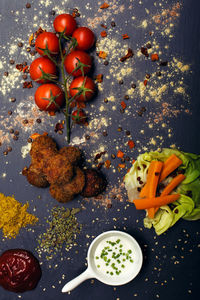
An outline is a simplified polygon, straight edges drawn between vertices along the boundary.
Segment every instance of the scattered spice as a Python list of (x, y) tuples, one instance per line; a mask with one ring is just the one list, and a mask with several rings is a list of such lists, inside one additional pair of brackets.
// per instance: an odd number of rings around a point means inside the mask
[(124, 101), (121, 101), (121, 104), (120, 102), (122, 109), (125, 109), (127, 106), (125, 102)]
[(148, 82), (147, 80), (144, 80), (143, 84), (144, 82), (144, 86), (146, 86)]
[(26, 6), (27, 9), (31, 8), (31, 4), (29, 3), (27, 3)]
[(116, 25), (116, 24), (113, 20), (111, 23), (111, 27), (115, 27)]
[(141, 47), (141, 52), (145, 57), (149, 57), (148, 49), (145, 47)]
[(125, 164), (119, 163), (118, 166), (118, 168), (125, 168), (127, 166)]
[(54, 130), (54, 131), (60, 133), (58, 132), (62, 130), (63, 128), (64, 130), (64, 127), (62, 123), (58, 122), (59, 123), (56, 123)]
[(63, 246), (65, 247), (65, 250), (69, 250), (75, 242), (76, 235), (80, 233), (82, 227), (79, 224), (75, 216), (79, 211), (80, 213), (80, 208), (74, 208), (70, 209), (62, 207), (54, 207), (51, 211), (50, 217), (47, 221), (48, 227), (45, 233), (41, 234), (38, 238), (38, 242), (39, 246), (37, 247), (37, 251), (41, 253), (43, 252), (47, 254), (46, 259), (52, 259), (57, 252), (62, 250)]
[(33, 87), (32, 81), (26, 81), (24, 82), (23, 83), (23, 88), (28, 88), (29, 89)]
[(133, 57), (134, 54), (132, 49), (130, 48), (129, 47), (127, 54), (119, 59), (121, 60), (119, 61), (123, 62), (128, 59), (128, 58)]
[(103, 82), (103, 74), (99, 74), (95, 76), (95, 80), (99, 83)]
[(35, 224), (38, 220), (38, 218), (33, 215), (28, 213), (27, 210), (29, 206), (28, 202), (24, 205), (23, 205), (14, 198), (14, 196), (10, 197), (11, 196), (5, 196), (4, 194), (0, 193), (0, 228), (1, 230), (2, 228), (4, 237), (9, 238), (14, 238), (18, 235), (21, 228), (26, 226)]
[(155, 54), (151, 54), (151, 59), (154, 63), (154, 61), (158, 61), (159, 59), (159, 57), (157, 53), (153, 53)]
[(160, 66), (167, 66), (168, 65), (168, 61), (161, 61), (160, 64)]
[(122, 37), (125, 41), (125, 39), (129, 39), (130, 37), (129, 38), (128, 34), (122, 34)]
[(100, 6), (100, 9), (105, 9), (109, 7), (109, 4), (105, 2)]
[(102, 37), (107, 37), (107, 32), (106, 31), (102, 31), (101, 34)]
[(98, 54), (99, 57), (103, 59), (105, 59), (107, 57), (107, 53), (104, 51), (99, 51)]
[(107, 29), (107, 26), (103, 24), (100, 25), (100, 26), (105, 29)]
[(111, 161), (110, 160), (106, 160), (105, 163), (104, 163), (106, 168), (109, 169), (111, 165)]
[(96, 161), (101, 158), (101, 157), (107, 153), (107, 151), (103, 151), (99, 153), (95, 155), (94, 161), (95, 160)]
[(129, 148), (132, 149), (135, 147), (135, 144), (133, 140), (129, 140), (128, 143)]
[(118, 150), (117, 155), (118, 158), (123, 158), (124, 157), (124, 153), (120, 150)]

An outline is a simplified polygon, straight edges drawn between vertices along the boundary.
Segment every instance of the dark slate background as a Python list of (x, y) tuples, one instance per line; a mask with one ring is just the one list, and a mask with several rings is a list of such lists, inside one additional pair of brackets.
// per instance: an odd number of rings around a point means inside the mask
[[(78, 254), (75, 253), (76, 248), (72, 248), (68, 253), (63, 252), (63, 262), (59, 253), (50, 263), (42, 258), (42, 277), (36, 289), (19, 295), (0, 289), (0, 300), (62, 299), (80, 300), (91, 299), (136, 299), (140, 300), (159, 299), (165, 300), (169, 299), (197, 299), (199, 279), (199, 222), (188, 222), (181, 220), (171, 229), (166, 234), (156, 237), (154, 231), (144, 229), (142, 221), (144, 212), (136, 212), (134, 207), (130, 206), (125, 210), (126, 191), (122, 190), (124, 202), (113, 201), (111, 210), (96, 206), (91, 203), (84, 202), (86, 209), (77, 216), (79, 222), (83, 224), (83, 232), (77, 237), (78, 247)], [(61, 293), (62, 286), (85, 269), (85, 260), (89, 241), (102, 232), (114, 228), (124, 230), (133, 235), (138, 241), (141, 246), (144, 256), (144, 263), (140, 274), (130, 283), (115, 289), (96, 281), (92, 282), (88, 280), (74, 290), (70, 295)], [(181, 114), (176, 118), (169, 119), (171, 129), (173, 127), (173, 136), (170, 141), (166, 135), (162, 146), (166, 147), (174, 143), (183, 151), (199, 153), (200, 149), (199, 131), (200, 123), (199, 119), (200, 73), (199, 67), (200, 63), (199, 53), (200, 47), (199, 0), (186, 0), (182, 2), (181, 15), (174, 29), (174, 37), (170, 43), (168, 55), (172, 53), (191, 65), (192, 74), (186, 78), (187, 90), (191, 98), (188, 106), (193, 113), (189, 115)], [(0, 247), (1, 252), (11, 248), (21, 248), (28, 249), (37, 256), (36, 248), (38, 235), (45, 230), (46, 223), (44, 219), (49, 214), (49, 210), (57, 203), (50, 196), (47, 190), (42, 191), (29, 185), (20, 173), (22, 169), (30, 160), (28, 156), (24, 159), (21, 158), (21, 146), (25, 145), (30, 132), (20, 132), (20, 137), (18, 142), (10, 141), (13, 151), (7, 156), (2, 155), (7, 145), (2, 145), (0, 153), (0, 172), (7, 174), (6, 178), (0, 178), (0, 192), (9, 195), (14, 194), (16, 199), (23, 203), (29, 200), (31, 213), (36, 206), (36, 214), (39, 218), (39, 225), (35, 225), (34, 232), (23, 229), (18, 237), (12, 240), (2, 240)], [(20, 53), (20, 48), (17, 54), (13, 57), (8, 57), (5, 46), (15, 37), (27, 42), (28, 36), (27, 32), (33, 32), (38, 28), (33, 28), (33, 23), (39, 22), (33, 20), (33, 15), (38, 14), (40, 22), (43, 18), (39, 13), (50, 16), (45, 19), (45, 24), (51, 25), (53, 17), (48, 14), (56, 6), (71, 12), (71, 8), (78, 7), (82, 15), (87, 16), (78, 20), (81, 25), (87, 26), (87, 17), (92, 17), (102, 2), (90, 1), (91, 11), (85, 8), (87, 1), (68, 1), (67, 5), (60, 0), (56, 1), (49, 1), (47, 7), (44, 6), (45, 1), (30, 1), (32, 8), (26, 9), (26, 1), (20, 0), (7, 1), (0, 0), (0, 44), (0, 60), (3, 56), (4, 68), (0, 70), (0, 77), (7, 70), (6, 66), (11, 58), (18, 62), (26, 60)], [(112, 124), (108, 129), (108, 138), (100, 137), (100, 142), (105, 144), (109, 150), (109, 156), (113, 151), (112, 139), (116, 138), (118, 144), (127, 142), (123, 134), (120, 141), (117, 131), (118, 124), (131, 130), (134, 139), (139, 139), (139, 130), (145, 127), (144, 118), (133, 118), (131, 114), (127, 117), (118, 112), (105, 112), (106, 116), (112, 117)], [(144, 42), (144, 36), (134, 31), (130, 19), (132, 11), (126, 11), (121, 14), (117, 14), (107, 20), (107, 24), (114, 20), (122, 33), (134, 34), (134, 42), (131, 38), (127, 44), (135, 50), (135, 41), (142, 46)], [(7, 112), (15, 106), (7, 100), (14, 95), (18, 100), (25, 99), (34, 94), (36, 83), (33, 90), (15, 89), (15, 85), (4, 97), (0, 92), (1, 109), (0, 116), (7, 118)], [(143, 5), (139, 5), (139, 1), (130, 1), (117, 1), (118, 5), (123, 4), (127, 7), (131, 3), (134, 7), (134, 14), (139, 19), (143, 20), (144, 6), (155, 13), (154, 2), (158, 2), (167, 7), (174, 3), (173, 1), (142, 1)], [(51, 136), (55, 138), (60, 147), (66, 144), (64, 137), (54, 133), (54, 127), (49, 125), (57, 123), (46, 115), (46, 123), (42, 125), (42, 131), (47, 130)], [(104, 79), (105, 96), (99, 93), (91, 106), (87, 106), (88, 111), (94, 114), (104, 97), (108, 96), (110, 84)], [(113, 173), (109, 170), (104, 170), (109, 182), (110, 187), (118, 184), (124, 173)], [(80, 145), (87, 158), (91, 158), (91, 153), (97, 145), (90, 142)], [(109, 67), (105, 67), (95, 59), (95, 74), (102, 73), (109, 74)], [(70, 208), (80, 206), (81, 197), (65, 205)], [(76, 127), (73, 132), (72, 137), (78, 135), (83, 137), (85, 129)], [(123, 93), (116, 81), (116, 96), (123, 98)], [(99, 37), (102, 28), (99, 26), (94, 29), (95, 35)], [(154, 132), (150, 131), (143, 141), (145, 147), (147, 138), (152, 137)], [(137, 157), (137, 149), (133, 152), (126, 152), (132, 157)], [(150, 101), (147, 106), (147, 116), (153, 105)], [(18, 16), (18, 23), (14, 21), (16, 10), (20, 12)], [(145, 74), (145, 65), (141, 71)], [(95, 218), (99, 219), (93, 224), (92, 222)], [(67, 275), (63, 281), (62, 277), (63, 274)], [(30, 55), (28, 63), (33, 59)], [(95, 50), (92, 53), (95, 58)], [(40, 194), (41, 199), (37, 199)]]

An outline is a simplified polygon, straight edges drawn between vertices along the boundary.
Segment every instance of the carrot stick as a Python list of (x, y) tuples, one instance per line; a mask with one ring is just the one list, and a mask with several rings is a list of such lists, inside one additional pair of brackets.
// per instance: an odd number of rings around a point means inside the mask
[(180, 194), (171, 194), (173, 195), (169, 195), (163, 196), (150, 198), (136, 199), (132, 201), (128, 200), (136, 205), (136, 209), (140, 210), (155, 207), (153, 208), (158, 207), (165, 205), (166, 205), (175, 201), (180, 197)]
[[(172, 179), (172, 180), (164, 189), (161, 194), (161, 196), (165, 196), (170, 194), (182, 181), (186, 178), (186, 176), (182, 174), (177, 175), (175, 178)], [(153, 210), (155, 210), (155, 214), (159, 208), (160, 207), (157, 207)]]
[(187, 176), (182, 175), (184, 174), (180, 174), (178, 175), (174, 178), (171, 181), (164, 189), (161, 194), (161, 196), (169, 195), (186, 177)]
[[(163, 163), (159, 161), (152, 161), (150, 164), (148, 171), (147, 179), (147, 183), (146, 184), (143, 188), (140, 193), (140, 197), (148, 197), (150, 198), (155, 197), (158, 183), (159, 182), (160, 174), (162, 170), (163, 166)], [(148, 217), (150, 218), (154, 218), (155, 213), (155, 209), (153, 207), (148, 209), (147, 208)]]
[(171, 173), (182, 164), (182, 160), (181, 160), (174, 154), (172, 154), (164, 163), (162, 172), (160, 178), (160, 182), (161, 182)]
[(149, 166), (147, 178), (147, 181), (145, 185), (142, 189), (140, 193), (140, 198), (148, 196), (149, 197), (153, 197), (155, 196), (158, 183), (161, 171), (163, 167), (163, 163), (160, 161), (151, 161), (150, 165)]

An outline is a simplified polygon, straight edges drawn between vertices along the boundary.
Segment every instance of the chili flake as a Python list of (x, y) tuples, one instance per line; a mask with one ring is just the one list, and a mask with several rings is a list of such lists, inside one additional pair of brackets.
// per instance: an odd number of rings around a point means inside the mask
[(23, 88), (28, 88), (29, 89), (33, 87), (32, 82), (33, 81), (27, 81), (23, 82)]
[(103, 59), (105, 59), (107, 57), (107, 53), (104, 51), (99, 51), (98, 54), (99, 57)]
[(118, 158), (123, 158), (124, 157), (124, 153), (120, 150), (118, 150), (117, 155)]
[(119, 163), (118, 166), (120, 168), (125, 168), (127, 166), (124, 164)]
[(24, 66), (22, 65), (24, 64), (16, 64), (16, 69), (20, 71), (20, 72), (23, 71)]
[(97, 76), (96, 74), (95, 80), (99, 83), (103, 82), (103, 74), (98, 74)]
[(123, 101), (121, 101), (121, 105), (122, 109), (125, 109), (127, 106), (125, 102)]
[(128, 34), (122, 34), (122, 38), (125, 39), (129, 39), (130, 37), (129, 38)]
[(157, 53), (153, 53), (155, 54), (151, 54), (151, 60), (154, 61), (158, 61), (159, 59), (159, 57)]
[(106, 31), (102, 31), (101, 34), (102, 37), (107, 37), (107, 32)]
[(144, 86), (146, 86), (148, 81), (146, 80), (144, 80)]
[(106, 160), (105, 163), (104, 163), (106, 168), (109, 169), (111, 164), (111, 161), (110, 160)]
[(105, 2), (100, 6), (100, 9), (107, 9), (109, 6), (109, 4)]
[(129, 140), (128, 143), (129, 148), (132, 149), (135, 147), (135, 144), (133, 140)]

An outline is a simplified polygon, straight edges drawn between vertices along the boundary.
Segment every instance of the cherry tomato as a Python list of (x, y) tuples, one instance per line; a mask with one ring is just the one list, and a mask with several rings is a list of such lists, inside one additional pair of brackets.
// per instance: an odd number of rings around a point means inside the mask
[(86, 52), (78, 50), (75, 50), (68, 54), (65, 59), (64, 64), (66, 72), (76, 77), (83, 75), (81, 69), (76, 70), (78, 71), (73, 72), (73, 71), (77, 66), (79, 61), (84, 64), (89, 66), (84, 66), (83, 69), (84, 75), (88, 73), (90, 71), (92, 63), (92, 59), (91, 58)]
[(78, 45), (76, 48), (76, 49), (81, 50), (87, 50), (91, 48), (94, 45), (95, 39), (94, 33), (88, 28), (86, 27), (78, 27), (73, 33), (72, 37), (76, 38)]
[(87, 118), (85, 113), (82, 109), (78, 109), (72, 112), (72, 119), (74, 123), (79, 124), (85, 124)]
[(49, 58), (45, 57), (39, 57), (32, 62), (30, 66), (29, 72), (32, 79), (33, 80), (38, 82), (39, 83), (51, 82), (47, 79), (39, 79), (42, 77), (42, 73), (41, 69), (46, 73), (56, 76), (57, 71), (56, 70), (56, 66)]
[[(85, 77), (81, 76), (76, 78), (71, 82), (71, 84), (69, 89), (72, 97), (76, 95), (80, 90), (81, 87), (83, 87), (83, 89), (82, 94), (76, 97), (76, 101), (80, 102), (82, 101), (86, 101), (90, 100), (93, 96), (95, 92), (95, 85), (92, 79), (88, 77)], [(92, 91), (87, 91), (87, 89), (89, 89)], [(84, 91), (85, 88), (85, 93)]]
[(72, 35), (77, 26), (75, 19), (69, 14), (61, 14), (56, 17), (53, 24), (56, 32), (63, 32), (65, 29), (65, 35)]
[[(57, 108), (61, 107), (64, 101), (64, 94), (60, 87), (55, 84), (49, 83), (47, 83), (39, 86), (35, 93), (35, 102), (39, 109), (47, 111), (55, 111), (59, 109)], [(50, 99), (51, 99), (52, 97), (59, 107), (57, 107)], [(45, 100), (44, 98), (46, 98), (50, 100)]]
[[(42, 49), (45, 49), (47, 45), (48, 47), (48, 48), (52, 55), (57, 55), (59, 52), (59, 42), (58, 38), (55, 33), (49, 32), (44, 32), (40, 34), (39, 35), (36, 39), (35, 44), (35, 48), (37, 52), (41, 55), (44, 55), (44, 53)], [(42, 48), (40, 49), (38, 48)]]

